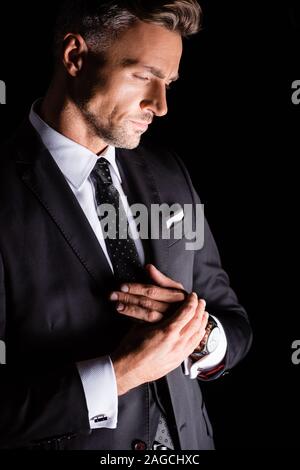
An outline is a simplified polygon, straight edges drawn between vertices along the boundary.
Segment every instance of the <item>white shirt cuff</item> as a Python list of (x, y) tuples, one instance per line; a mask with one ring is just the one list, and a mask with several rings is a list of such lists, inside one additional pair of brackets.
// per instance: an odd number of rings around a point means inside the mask
[(118, 410), (118, 396), (116, 380), (113, 366), (109, 356), (104, 356), (102, 357), (77, 363), (77, 366), (83, 386), (88, 410), (90, 425), (90, 429), (106, 428), (115, 429), (117, 426)]
[(224, 358), (227, 350), (227, 341), (225, 332), (223, 327), (219, 320), (215, 317), (211, 315), (216, 322), (220, 330), (220, 341), (218, 346), (215, 351), (201, 358), (197, 361), (193, 363), (193, 362), (189, 356), (184, 362), (184, 371), (185, 375), (189, 375), (191, 379), (195, 379), (202, 370), (207, 370), (212, 369), (220, 364)]

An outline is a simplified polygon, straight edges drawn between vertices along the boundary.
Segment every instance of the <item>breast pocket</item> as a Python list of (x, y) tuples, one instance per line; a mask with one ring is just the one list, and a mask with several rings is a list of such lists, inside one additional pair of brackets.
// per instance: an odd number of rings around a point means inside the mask
[(196, 237), (194, 236), (196, 235), (191, 232), (187, 231), (187, 230), (183, 221), (184, 220), (182, 220), (172, 225), (167, 234), (168, 236), (168, 246), (171, 247), (176, 244), (181, 243), (185, 243), (188, 248), (189, 243), (190, 243), (194, 241)]

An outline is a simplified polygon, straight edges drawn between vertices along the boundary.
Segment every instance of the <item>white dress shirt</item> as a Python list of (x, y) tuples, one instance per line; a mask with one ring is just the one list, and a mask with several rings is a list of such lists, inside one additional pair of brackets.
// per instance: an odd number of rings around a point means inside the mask
[[(86, 148), (54, 130), (40, 118), (35, 110), (37, 102), (32, 105), (29, 117), (31, 123), (64, 176), (79, 203), (95, 234), (113, 272), (113, 267), (107, 251), (102, 229), (97, 213), (97, 206), (94, 187), (91, 180), (90, 175), (98, 159), (104, 157), (109, 161), (112, 180), (121, 197), (128, 218), (129, 224), (141, 263), (145, 265), (145, 256), (142, 243), (138, 236), (137, 229), (125, 195), (122, 186), (122, 182), (115, 156), (115, 148), (110, 145), (100, 157)], [(118, 399), (116, 379), (113, 366), (109, 355), (78, 363), (77, 367), (81, 378), (86, 399), (91, 428), (116, 428), (118, 415)], [(221, 340), (217, 349), (211, 354), (201, 359), (192, 366), (188, 358), (184, 361), (185, 373), (194, 379), (197, 375), (200, 365), (203, 370), (210, 369), (218, 365), (224, 358), (227, 347), (227, 340), (221, 323), (216, 319), (221, 329)]]

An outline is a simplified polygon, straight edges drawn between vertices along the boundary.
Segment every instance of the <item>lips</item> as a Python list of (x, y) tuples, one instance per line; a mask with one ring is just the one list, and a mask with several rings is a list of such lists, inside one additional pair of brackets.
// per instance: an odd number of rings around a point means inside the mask
[(142, 130), (147, 130), (148, 127), (150, 123), (135, 121), (132, 120), (131, 122), (137, 127)]

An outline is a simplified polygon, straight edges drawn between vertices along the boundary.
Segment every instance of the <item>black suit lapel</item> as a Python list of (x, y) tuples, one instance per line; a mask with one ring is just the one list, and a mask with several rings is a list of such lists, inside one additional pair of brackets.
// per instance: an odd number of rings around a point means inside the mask
[(40, 141), (35, 131), (29, 122), (25, 122), (20, 133), (17, 137), (18, 147), (17, 169), (22, 180), (43, 206), (45, 210), (57, 226), (63, 236), (82, 264), (99, 286), (103, 286), (108, 283), (113, 283), (113, 275), (109, 265), (96, 237), (76, 198), (73, 193), (60, 170), (51, 156)]

